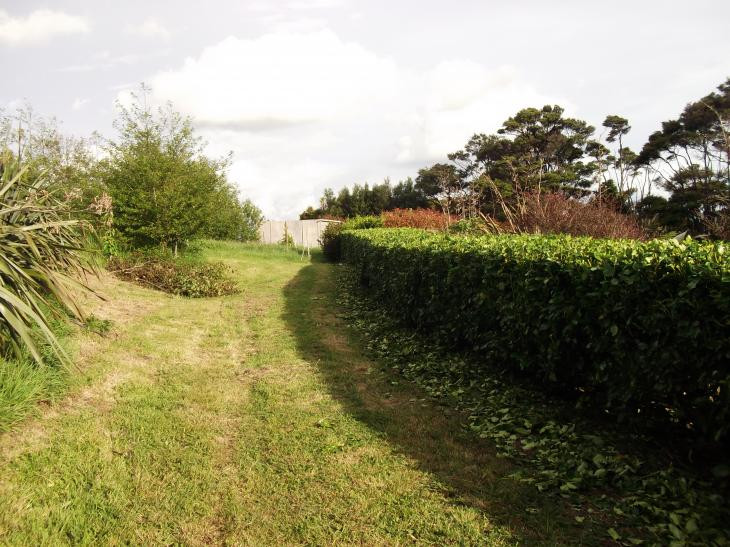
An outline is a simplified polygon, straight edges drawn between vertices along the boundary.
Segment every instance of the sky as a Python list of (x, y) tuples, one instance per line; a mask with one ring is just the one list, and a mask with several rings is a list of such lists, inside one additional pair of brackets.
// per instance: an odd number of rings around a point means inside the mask
[(272, 219), (296, 218), (309, 205), (316, 206), (324, 189), (415, 177), (418, 169), (446, 159), (446, 154), (460, 149), (474, 133), (494, 133), (505, 119), (525, 107), (559, 103), (568, 113), (598, 127), (608, 113), (628, 117), (633, 128), (627, 140), (636, 150), (663, 121), (678, 116), (685, 104), (706, 95), (730, 75), (730, 2), (723, 0), (666, 1), (526, 0), (478, 1), (316, 0), (98, 1), (62, 0), (52, 2), (0, 0), (0, 62), (4, 70), (0, 107), (10, 109), (28, 101), (39, 115), (58, 117), (64, 132), (83, 137), (95, 130), (112, 139), (116, 100), (124, 101), (143, 82), (150, 86), (152, 103), (171, 101), (177, 110), (191, 117), (211, 156), (234, 152), (229, 178)]

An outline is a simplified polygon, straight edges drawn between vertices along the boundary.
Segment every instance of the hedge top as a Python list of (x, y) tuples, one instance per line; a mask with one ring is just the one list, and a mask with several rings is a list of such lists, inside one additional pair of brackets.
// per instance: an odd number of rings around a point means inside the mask
[(630, 264), (634, 265), (626, 274), (646, 275), (650, 271), (656, 273), (685, 272), (693, 277), (710, 275), (718, 277), (721, 281), (730, 283), (730, 248), (724, 243), (695, 240), (688, 238), (680, 242), (675, 239), (656, 239), (643, 242), (629, 239), (599, 239), (561, 235), (510, 234), (502, 235), (465, 235), (434, 232), (411, 228), (374, 228), (365, 230), (345, 230), (345, 234), (367, 239), (371, 245), (402, 250), (429, 247), (458, 253), (479, 254), (539, 262), (559, 262), (564, 268), (572, 265), (578, 267), (607, 268), (606, 273), (612, 276), (617, 273), (609, 267)]

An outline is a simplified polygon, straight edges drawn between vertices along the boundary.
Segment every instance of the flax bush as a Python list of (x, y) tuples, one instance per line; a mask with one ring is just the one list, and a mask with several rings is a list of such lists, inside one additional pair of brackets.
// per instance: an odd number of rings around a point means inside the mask
[(24, 170), (19, 170), (11, 163), (0, 161), (0, 294), (0, 350), (6, 353), (11, 352), (21, 357), (28, 351), (37, 362), (43, 361), (41, 343), (49, 346), (55, 355), (65, 361), (67, 358), (49, 326), (49, 314), (65, 311), (81, 319), (81, 312), (74, 301), (70, 286), (92, 269), (84, 245), (90, 234), (90, 227), (76, 219), (64, 200), (49, 190), (43, 177), (24, 183)]

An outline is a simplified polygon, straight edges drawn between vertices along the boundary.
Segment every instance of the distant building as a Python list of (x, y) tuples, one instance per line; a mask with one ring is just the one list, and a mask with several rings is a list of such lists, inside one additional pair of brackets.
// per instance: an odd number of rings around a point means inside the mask
[(283, 240), (285, 232), (288, 232), (296, 245), (309, 248), (319, 246), (320, 237), (329, 223), (340, 221), (325, 219), (312, 219), (310, 220), (299, 220), (267, 221), (263, 222), (259, 229), (260, 241), (264, 243), (279, 243)]

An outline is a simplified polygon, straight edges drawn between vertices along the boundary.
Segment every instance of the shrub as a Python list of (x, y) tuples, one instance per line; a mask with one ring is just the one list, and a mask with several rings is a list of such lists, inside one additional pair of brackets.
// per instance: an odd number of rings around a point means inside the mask
[(230, 164), (229, 158), (211, 159), (204, 154), (205, 145), (197, 135), (191, 119), (175, 111), (171, 104), (154, 109), (149, 106), (148, 88), (142, 84), (139, 93), (132, 93), (128, 104), (117, 103), (118, 113), (114, 126), (118, 131), (118, 139), (107, 141), (105, 161), (100, 162), (96, 174), (113, 203), (115, 228), (121, 239), (135, 248), (159, 245), (179, 250), (191, 239), (203, 237), (245, 241), (258, 239), (258, 229), (263, 219), (261, 211), (249, 200), (241, 201), (235, 185), (228, 180), (226, 172)]
[(502, 220), (497, 220), (492, 217), (483, 217), (489, 225), (489, 231), (495, 233), (567, 234), (575, 236), (586, 236), (602, 238), (645, 239), (646, 235), (637, 217), (621, 213), (611, 201), (594, 199), (586, 203), (560, 193), (525, 192), (516, 196), (514, 201), (500, 200), (500, 204)]
[(114, 274), (121, 279), (173, 294), (190, 297), (206, 297), (221, 296), (238, 293), (238, 289), (235, 282), (228, 277), (229, 268), (221, 262), (201, 262), (189, 259), (166, 256), (160, 253), (153, 254), (141, 252), (136, 252), (124, 257), (112, 257), (108, 263), (108, 269)]
[(320, 243), (325, 257), (328, 261), (335, 262), (340, 261), (341, 255), (341, 251), (340, 234), (345, 230), (353, 230), (377, 228), (383, 227), (383, 221), (381, 216), (358, 216), (346, 220), (343, 222), (329, 222), (321, 236)]
[(452, 222), (447, 215), (441, 212), (430, 209), (393, 209), (395, 210), (383, 212), (383, 226), (392, 228), (405, 227), (440, 230), (446, 229)]
[(448, 228), (448, 232), (456, 234), (485, 235), (493, 232), (484, 220), (477, 218), (468, 218), (459, 220), (451, 224)]
[(436, 336), (450, 346), (477, 351), (491, 364), (521, 373), (612, 418), (647, 427), (675, 426), (709, 442), (727, 442), (730, 418), (730, 260), (724, 245), (693, 241), (655, 240), (647, 242), (551, 236), (513, 235), (470, 237), (408, 229), (343, 232), (342, 236), (342, 258), (354, 266), (362, 282), (389, 311), (404, 322)]
[(598, 200), (584, 203), (557, 193), (531, 193), (524, 196), (524, 212), (520, 217), (521, 231), (531, 233), (554, 234), (569, 234), (575, 236), (590, 236), (598, 238), (644, 239), (644, 235), (636, 217), (622, 214), (610, 203)]
[(284, 246), (291, 247), (296, 246), (292, 234), (288, 230), (286, 223), (285, 223), (283, 236), (279, 242), (279, 244)]
[(342, 231), (342, 223), (331, 222), (327, 224), (321, 236), (320, 243), (324, 255), (327, 260), (332, 262), (336, 262), (340, 260), (341, 256), (340, 234)]
[(705, 227), (709, 235), (714, 238), (727, 241), (730, 240), (730, 210), (725, 209), (713, 217), (706, 220), (705, 223)]
[(10, 350), (22, 358), (26, 347), (36, 362), (44, 361), (37, 339), (49, 346), (58, 358), (66, 361), (66, 356), (51, 329), (48, 312), (59, 307), (81, 319), (81, 314), (68, 287), (70, 283), (69, 276), (86, 273), (92, 268), (83, 247), (88, 235), (92, 235), (85, 224), (73, 219), (67, 203), (49, 192), (46, 182), (41, 178), (27, 184), (22, 181), (25, 170), (17, 170), (14, 164), (0, 160), (0, 219), (2, 226), (0, 233), (0, 352), (6, 353)]
[(346, 220), (343, 224), (343, 229), (347, 230), (350, 229), (363, 229), (380, 228), (384, 227), (383, 217), (379, 216), (370, 215), (366, 216), (357, 216)]

